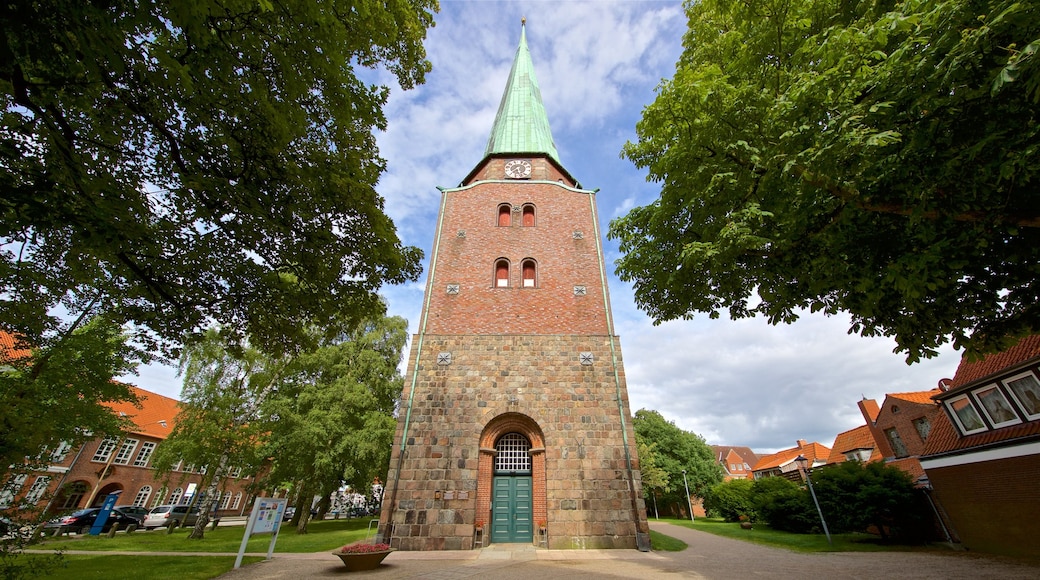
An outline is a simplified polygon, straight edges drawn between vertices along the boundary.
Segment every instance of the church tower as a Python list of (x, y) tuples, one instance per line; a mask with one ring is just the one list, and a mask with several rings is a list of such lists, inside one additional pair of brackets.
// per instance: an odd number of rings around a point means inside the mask
[(649, 548), (649, 535), (619, 340), (614, 334), (594, 190), (585, 190), (563, 166), (551, 134), (522, 26), (520, 42), (484, 156), (459, 186), (443, 190), (418, 333), (413, 337), (380, 521), (380, 536), (394, 547), (406, 550), (469, 549), (493, 543), (532, 543), (552, 548)]

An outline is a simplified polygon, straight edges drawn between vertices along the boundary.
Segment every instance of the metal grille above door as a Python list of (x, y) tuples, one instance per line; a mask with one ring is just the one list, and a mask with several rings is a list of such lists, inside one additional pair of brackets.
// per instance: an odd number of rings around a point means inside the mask
[(525, 474), (531, 472), (530, 442), (526, 437), (518, 433), (510, 433), (501, 437), (496, 444), (495, 472), (502, 474)]

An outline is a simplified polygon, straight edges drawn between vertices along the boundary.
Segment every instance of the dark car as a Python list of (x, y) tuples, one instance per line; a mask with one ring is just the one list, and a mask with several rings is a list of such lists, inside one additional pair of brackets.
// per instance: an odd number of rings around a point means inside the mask
[(112, 509), (137, 520), (139, 524), (143, 524), (145, 517), (148, 513), (148, 509), (143, 507), (135, 506), (116, 506)]
[[(45, 525), (45, 530), (52, 531), (57, 530), (61, 533), (71, 532), (76, 533), (85, 533), (89, 532), (102, 508), (87, 508), (76, 511), (69, 515), (53, 519)], [(117, 522), (122, 530), (131, 525), (141, 525), (137, 519), (114, 510), (109, 515), (101, 531), (106, 532), (110, 530)]]

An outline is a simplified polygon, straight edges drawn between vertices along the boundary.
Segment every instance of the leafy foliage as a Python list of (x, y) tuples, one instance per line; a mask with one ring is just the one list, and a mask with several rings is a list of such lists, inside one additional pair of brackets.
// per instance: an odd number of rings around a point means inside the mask
[[(291, 482), (299, 498), (326, 497), (345, 481), (356, 491), (367, 492), (376, 478), (385, 479), (396, 422), (393, 415), (397, 397), (403, 388), (403, 380), (397, 367), (407, 338), (407, 322), (401, 317), (384, 317), (367, 321), (349, 334), (312, 352), (299, 355), (286, 369), (275, 393), (264, 402), (263, 410), (269, 432), (264, 453), (274, 461), (268, 478), (275, 483)], [(308, 503), (298, 503), (297, 515), (293, 517), (299, 531), (305, 531)]]
[(704, 497), (704, 505), (709, 514), (723, 518), (727, 521), (734, 522), (740, 521), (740, 516), (745, 516), (751, 521), (757, 521), (757, 516), (754, 506), (753, 481), (746, 479), (736, 479), (714, 485), (707, 490)]
[(812, 477), (819, 502), (832, 531), (865, 531), (872, 526), (884, 538), (892, 537), (905, 541), (923, 541), (930, 535), (931, 518), (926, 501), (921, 492), (914, 488), (914, 483), (907, 473), (895, 467), (879, 462), (864, 463), (856, 462), (847, 462), (813, 471)]
[(303, 328), (329, 329), (325, 338), (383, 309), (377, 293), (381, 285), (417, 279), (421, 251), (402, 246), (374, 188), (384, 167), (372, 132), (387, 125), (382, 111), (389, 89), (361, 81), (355, 69), (384, 67), (407, 89), (422, 82), (430, 67), (422, 46), (437, 0), (342, 1), (314, 2), (309, 0), (97, 2), (43, 0), (0, 5), (0, 104), (0, 326), (43, 348), (64, 328), (62, 311), (77, 315), (98, 306), (120, 323), (132, 322), (142, 329), (139, 339), (171, 346), (217, 323), (235, 344), (248, 335), (254, 346), (273, 353), (314, 345), (315, 338)]
[(818, 530), (822, 530), (817, 513), (807, 490), (782, 477), (767, 477), (755, 481), (752, 486), (753, 501), (757, 514), (773, 528), (779, 530), (800, 533), (808, 533)]
[(934, 355), (938, 346), (950, 340), (972, 353), (1000, 350), (1015, 337), (1040, 330), (1037, 265), (1040, 261), (1040, 163), (1040, 59), (1040, 5), (1009, 0), (861, 0), (755, 1), (703, 0), (686, 4), (689, 27), (674, 78), (661, 84), (656, 101), (644, 110), (636, 142), (626, 144), (623, 154), (662, 185), (660, 199), (612, 222), (609, 235), (620, 242), (619, 277), (634, 283), (637, 304), (658, 322), (707, 313), (715, 319), (725, 310), (735, 319), (763, 314), (773, 324), (793, 322), (803, 310), (851, 314), (851, 333), (891, 336), (910, 361)]
[(8, 359), (9, 353), (0, 351), (0, 434), (0, 479), (6, 483), (13, 470), (23, 470), (47, 464), (49, 454), (64, 442), (73, 447), (98, 436), (119, 434), (130, 423), (119, 417), (105, 404), (137, 400), (127, 385), (112, 380), (113, 376), (132, 372), (145, 355), (130, 345), (120, 327), (103, 315), (89, 320), (46, 348), (33, 348), (27, 357)]
[(666, 483), (658, 488), (662, 502), (678, 506), (685, 512), (687, 503), (682, 470), (685, 469), (691, 495), (701, 497), (707, 488), (722, 481), (721, 467), (715, 462), (711, 449), (699, 435), (679, 429), (673, 422), (665, 420), (659, 412), (642, 409), (635, 413), (633, 423), (638, 445), (652, 447), (655, 467), (663, 471)]

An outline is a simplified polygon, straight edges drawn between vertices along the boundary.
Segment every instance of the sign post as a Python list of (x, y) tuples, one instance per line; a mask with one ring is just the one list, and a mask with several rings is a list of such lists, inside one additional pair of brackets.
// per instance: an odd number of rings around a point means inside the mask
[(119, 497), (122, 490), (107, 495), (99, 513), (96, 518), (89, 532), (90, 535), (96, 536), (100, 534), (115, 504)]
[(271, 561), (278, 533), (287, 503), (287, 498), (272, 498), (256, 497), (245, 531), (243, 539), (234, 566), (235, 570), (240, 568), (247, 546), (249, 538), (254, 534), (265, 533), (273, 533), (266, 559)]

